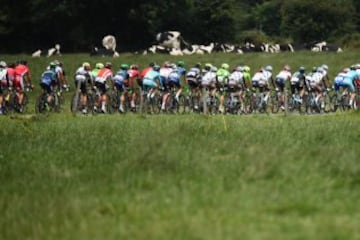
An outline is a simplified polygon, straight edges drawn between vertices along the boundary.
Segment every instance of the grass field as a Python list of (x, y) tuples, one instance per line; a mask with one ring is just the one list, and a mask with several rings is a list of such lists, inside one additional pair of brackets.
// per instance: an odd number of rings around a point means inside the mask
[[(360, 239), (360, 116), (358, 112), (340, 114), (301, 116), (265, 115), (243, 116), (163, 115), (156, 116), (124, 115), (73, 116), (67, 110), (62, 113), (48, 116), (42, 115), (10, 116), (0, 117), (0, 239), (181, 239)], [(284, 61), (295, 66), (304, 64), (308, 67), (324, 63), (330, 66), (332, 77), (338, 69), (358, 61), (356, 53), (332, 54), (300, 54), (225, 56), (192, 56), (185, 59), (188, 64), (198, 62), (244, 62), (253, 67), (269, 62), (278, 70)], [(137, 62), (144, 64), (154, 59), (159, 62), (165, 61), (164, 56), (132, 56), (128, 54), (113, 62)], [(86, 55), (65, 55), (62, 60), (67, 63), (69, 74), (80, 63), (86, 59)], [(49, 59), (28, 59), (37, 77)], [(11, 60), (23, 56), (5, 56)], [(99, 58), (92, 61), (107, 60)]]

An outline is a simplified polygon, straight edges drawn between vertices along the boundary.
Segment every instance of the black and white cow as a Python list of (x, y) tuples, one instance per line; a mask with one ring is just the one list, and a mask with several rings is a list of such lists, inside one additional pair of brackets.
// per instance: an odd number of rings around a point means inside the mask
[[(55, 44), (55, 46), (54, 47), (47, 50), (47, 57), (48, 57), (56, 55), (61, 56), (60, 49), (61, 48), (60, 44)], [(43, 52), (46, 52), (46, 50), (43, 50), (40, 49), (36, 50), (36, 51), (32, 53), (32, 57), (40, 57)]]
[(119, 57), (119, 53), (113, 50), (104, 48), (92, 47), (90, 52), (90, 56), (94, 56), (109, 57)]
[(182, 45), (188, 45), (184, 40), (179, 31), (164, 31), (166, 32), (161, 32), (156, 35), (156, 38), (157, 44), (165, 47), (170, 48), (181, 49), (182, 47)]

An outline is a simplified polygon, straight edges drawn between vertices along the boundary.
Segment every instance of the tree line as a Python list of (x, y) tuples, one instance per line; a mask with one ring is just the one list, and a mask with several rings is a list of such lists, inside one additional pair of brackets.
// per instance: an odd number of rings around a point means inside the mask
[(211, 41), (235, 43), (241, 43), (249, 37), (255, 41), (268, 41), (302, 43), (325, 40), (353, 47), (360, 47), (360, 17), (356, 13), (360, 11), (360, 1), (356, 0), (212, 0), (154, 0), (150, 1), (144, 0), (119, 1), (111, 0), (51, 0), (17, 0), (15, 5), (14, 0), (2, 0), (0, 11), (0, 52), (26, 52), (41, 48), (51, 47), (56, 43), (60, 43), (63, 51), (72, 52), (88, 51), (93, 44), (100, 46), (102, 37), (108, 34), (116, 36), (120, 52), (144, 48), (153, 43), (157, 32), (169, 30), (179, 30), (185, 39), (191, 43), (207, 43)]

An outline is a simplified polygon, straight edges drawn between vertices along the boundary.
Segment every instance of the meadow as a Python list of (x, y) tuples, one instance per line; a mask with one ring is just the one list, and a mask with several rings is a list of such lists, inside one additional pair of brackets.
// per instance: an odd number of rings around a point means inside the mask
[[(73, 116), (66, 107), (61, 114), (43, 115), (34, 115), (30, 106), (30, 112), (26, 115), (0, 116), (0, 239), (195, 239), (360, 239), (360, 114), (356, 112), (302, 116), (257, 114), (250, 116), (160, 115), (119, 115)], [(323, 54), (319, 53), (232, 55), (220, 54), (184, 57), (187, 66), (200, 62), (211, 62), (219, 65), (225, 61), (232, 65), (246, 62), (253, 70), (264, 64), (272, 64), (277, 72), (285, 62), (294, 68), (303, 64), (308, 68), (325, 63), (329, 65), (331, 77), (344, 67), (357, 62), (359, 55), (354, 52), (347, 52), (340, 54)], [(69, 54), (61, 57), (70, 76), (79, 64), (86, 60), (92, 63), (111, 60), (115, 66), (125, 62), (146, 65), (151, 61), (160, 62), (181, 59), (162, 55), (146, 56), (122, 54), (119, 59), (91, 58), (84, 54)], [(42, 70), (51, 59), (46, 58), (34, 59), (27, 58), (32, 69), (34, 82), (40, 75)], [(27, 56), (0, 56), (10, 62)], [(35, 97), (39, 88), (29, 94)]]

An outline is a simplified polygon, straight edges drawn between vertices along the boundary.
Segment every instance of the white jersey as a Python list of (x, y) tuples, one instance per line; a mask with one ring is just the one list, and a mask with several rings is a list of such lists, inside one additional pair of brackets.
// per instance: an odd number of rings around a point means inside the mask
[(166, 67), (162, 67), (161, 69), (160, 67), (159, 73), (160, 77), (165, 78), (163, 79), (167, 80), (170, 74), (173, 70), (172, 68)]
[(0, 81), (4, 81), (8, 80), (6, 79), (7, 73), (7, 69), (5, 68), (0, 68)]
[(253, 77), (252, 80), (253, 82), (257, 82), (264, 81), (265, 76), (264, 76), (263, 72), (256, 72)]
[(75, 80), (83, 82), (85, 82), (87, 79), (92, 78), (91, 72), (87, 70), (84, 69), (84, 67), (80, 67), (76, 70), (75, 75)]
[(202, 78), (201, 83), (203, 85), (209, 85), (215, 83), (216, 83), (216, 72), (214, 72), (208, 71), (210, 72), (206, 72)]
[(276, 77), (276, 79), (281, 79), (286, 81), (291, 79), (291, 72), (289, 71), (283, 70), (281, 71), (280, 71)]
[(310, 82), (313, 83), (317, 84), (321, 82), (324, 76), (323, 73), (319, 72), (315, 72), (311, 77)]
[(238, 71), (234, 71), (234, 72), (230, 74), (228, 82), (229, 85), (238, 85), (243, 83), (243, 72)]

